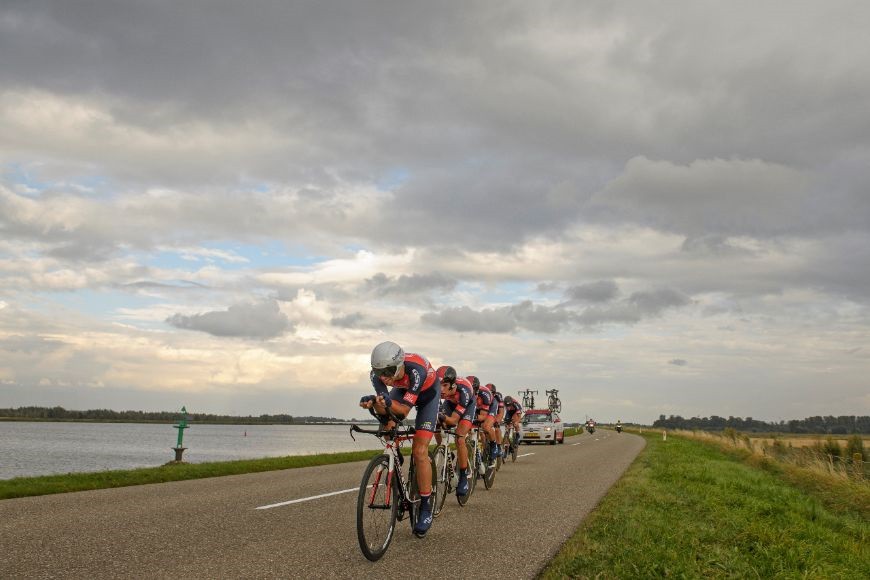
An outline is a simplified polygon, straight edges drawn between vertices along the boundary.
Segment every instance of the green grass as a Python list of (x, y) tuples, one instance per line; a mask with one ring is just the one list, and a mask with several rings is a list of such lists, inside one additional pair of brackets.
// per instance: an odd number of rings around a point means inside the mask
[(647, 446), (628, 471), (542, 573), (542, 578), (805, 578), (870, 578), (870, 522), (859, 514), (829, 511), (819, 500), (779, 479), (776, 475), (751, 466), (707, 444), (678, 437), (663, 442), (659, 434), (647, 435)]
[(187, 464), (168, 464), (160, 467), (87, 473), (79, 473), (34, 477), (24, 477), (0, 481), (0, 500), (13, 498), (156, 483), (213, 477), (332, 464), (365, 460), (376, 454), (377, 450), (298, 456), (292, 456), (222, 462)]

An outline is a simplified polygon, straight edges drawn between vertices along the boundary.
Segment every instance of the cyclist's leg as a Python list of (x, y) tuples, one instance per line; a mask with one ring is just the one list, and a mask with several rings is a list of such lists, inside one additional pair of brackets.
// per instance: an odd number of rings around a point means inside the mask
[(472, 426), (471, 420), (462, 419), (456, 429), (456, 441), (457, 467), (459, 475), (459, 479), (457, 485), (457, 495), (463, 496), (468, 493), (469, 462), (468, 449), (466, 443), (466, 439)]
[(432, 507), (431, 503), (432, 483), (432, 470), (429, 455), (429, 444), (434, 433), (440, 399), (436, 392), (438, 388), (431, 388), (420, 395), (416, 405), (417, 414), (415, 423), (416, 431), (413, 441), (412, 452), (416, 474), (418, 488), (421, 500), (419, 516), (414, 531), (420, 538), (427, 532), (432, 522)]

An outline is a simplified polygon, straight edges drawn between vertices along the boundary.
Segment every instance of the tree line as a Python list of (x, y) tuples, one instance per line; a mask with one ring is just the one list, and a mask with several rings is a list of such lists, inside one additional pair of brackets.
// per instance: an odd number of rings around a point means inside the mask
[(653, 423), (653, 427), (673, 429), (719, 431), (729, 428), (745, 432), (768, 432), (822, 434), (870, 434), (870, 416), (812, 416), (804, 419), (774, 422), (757, 420), (750, 417), (743, 418), (730, 416), (726, 418), (717, 416), (684, 418), (678, 415), (661, 416)]
[[(181, 411), (164, 411), (154, 412), (129, 410), (117, 411), (108, 409), (76, 410), (68, 410), (60, 406), (50, 407), (24, 407), (0, 409), (0, 418), (15, 419), (31, 419), (65, 421), (104, 421), (127, 422), (178, 422), (182, 417)], [(185, 416), (189, 422), (236, 424), (294, 424), (344, 422), (343, 420), (330, 417), (306, 416), (293, 416), (288, 414), (235, 416), (206, 413), (189, 413)]]

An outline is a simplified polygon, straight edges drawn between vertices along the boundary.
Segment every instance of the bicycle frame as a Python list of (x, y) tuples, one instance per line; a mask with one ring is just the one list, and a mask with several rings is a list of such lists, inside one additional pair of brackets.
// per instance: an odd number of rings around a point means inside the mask
[[(400, 468), (404, 461), (404, 457), (401, 451), (401, 443), (412, 440), (416, 431), (413, 427), (400, 428), (402, 423), (397, 423), (391, 431), (375, 430), (367, 430), (355, 425), (350, 426), (351, 436), (354, 440), (353, 432), (371, 434), (377, 436), (385, 446), (382, 455), (386, 455), (388, 460), (386, 504), (382, 506), (374, 506), (376, 487), (372, 487), (372, 495), (369, 501), (369, 507), (380, 509), (389, 509), (392, 496), (392, 486), (398, 483), (399, 500), (400, 501), (398, 519), (403, 520), (406, 512), (410, 510), (414, 502), (409, 499), (409, 485), (414, 475), (413, 464), (413, 457), (407, 482), (403, 476), (401, 469), (396, 468), (397, 462)], [(382, 474), (378, 474), (378, 483)]]

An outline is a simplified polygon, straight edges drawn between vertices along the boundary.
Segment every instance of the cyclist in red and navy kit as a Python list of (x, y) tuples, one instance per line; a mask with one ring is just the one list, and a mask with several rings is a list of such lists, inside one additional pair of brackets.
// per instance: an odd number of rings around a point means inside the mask
[(480, 423), (481, 429), (485, 434), (490, 446), (491, 465), (494, 465), (496, 459), (501, 455), (495, 437), (494, 423), (496, 406), (493, 410), (494, 399), (490, 390), (486, 387), (480, 385), (479, 379), (475, 376), (468, 376), (467, 378), (471, 383), (474, 389), (476, 395), (477, 415), (477, 421)]
[(509, 395), (504, 398), (505, 410), (505, 417), (504, 421), (506, 425), (512, 423), (514, 427), (513, 446), (517, 444), (521, 434), (521, 420), (524, 413), (524, 409), (519, 401)]
[[(502, 394), (496, 390), (495, 385), (490, 383), (485, 386), (490, 389), (493, 396), (493, 403), (490, 410), (495, 409), (494, 416), (494, 430), (497, 442), (502, 442), (502, 437), (501, 424), (505, 414), (505, 406)], [(501, 450), (500, 445), (498, 450)]]
[(383, 416), (385, 425), (390, 428), (394, 422), (388, 419), (388, 410), (399, 419), (405, 418), (413, 406), (417, 411), (415, 424), (416, 432), (413, 441), (412, 450), (419, 492), (421, 499), (419, 516), (413, 532), (419, 537), (424, 537), (432, 523), (431, 489), (432, 485), (432, 475), (428, 446), (434, 432), (440, 400), (440, 390), (436, 386), (436, 373), (427, 359), (417, 354), (407, 353), (398, 345), (392, 342), (383, 342), (375, 347), (371, 356), (371, 382), (377, 394), (361, 397), (360, 407), (374, 410), (379, 415)]
[[(456, 493), (459, 498), (468, 494), (469, 485), (468, 480), (468, 450), (465, 443), (466, 437), (473, 425), (475, 414), (476, 403), (472, 386), (465, 378), (457, 377), (455, 369), (449, 366), (442, 366), (437, 369), (436, 375), (441, 382), (442, 412), (439, 416), (439, 422), (449, 427), (455, 426), (456, 438), (456, 451), (458, 460), (459, 476)], [(440, 445), (440, 437), (436, 432), (436, 436)]]

